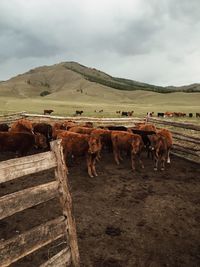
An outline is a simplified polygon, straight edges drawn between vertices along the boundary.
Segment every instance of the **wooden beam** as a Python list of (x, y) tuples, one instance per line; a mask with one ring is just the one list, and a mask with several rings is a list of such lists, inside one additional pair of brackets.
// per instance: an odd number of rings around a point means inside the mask
[(57, 180), (59, 183), (60, 201), (63, 209), (63, 215), (65, 216), (68, 226), (68, 231), (66, 228), (66, 235), (68, 238), (72, 256), (72, 263), (74, 267), (80, 267), (80, 260), (78, 246), (75, 219), (73, 215), (72, 199), (70, 193), (67, 174), (66, 173), (67, 169), (65, 163), (61, 144), (61, 140), (56, 140), (58, 141), (51, 142), (51, 148), (54, 153), (57, 160), (57, 167), (55, 170), (55, 176)]
[(21, 157), (16, 159), (7, 160), (7, 161), (0, 162), (0, 183), (7, 182), (7, 181), (15, 179), (22, 176), (30, 174), (35, 173), (55, 167), (56, 167), (57, 164), (56, 159), (53, 152), (48, 151), (50, 152), (46, 152), (33, 155), (25, 157)]
[(63, 216), (59, 217), (59, 218), (49, 221), (46, 223), (36, 227), (22, 234), (8, 240), (0, 242), (0, 266), (5, 267), (33, 252), (59, 238), (63, 237), (64, 233), (65, 225), (65, 221)]
[(181, 128), (194, 130), (199, 131), (200, 131), (200, 126), (198, 125), (196, 125), (189, 123), (172, 122), (172, 121), (161, 120), (153, 118), (150, 118), (149, 121), (152, 122), (165, 125), (168, 125)]
[(199, 156), (198, 153), (191, 150), (187, 148), (180, 146), (179, 147), (176, 143), (175, 145), (174, 143), (173, 148), (174, 149), (177, 151), (184, 152), (182, 153), (190, 154), (194, 156), (198, 156), (197, 157)]
[(71, 253), (69, 248), (70, 247), (66, 248), (61, 251), (55, 255), (47, 261), (38, 267), (63, 267), (70, 266), (71, 262)]
[(200, 164), (200, 160), (197, 160), (189, 158), (179, 153), (178, 154), (178, 150), (177, 152), (171, 151), (170, 153), (178, 157), (188, 161), (196, 164)]
[(54, 198), (58, 195), (58, 181), (54, 181), (52, 182), (37, 186), (22, 190), (18, 192), (7, 195), (4, 196), (0, 198), (0, 219), (2, 219), (12, 215), (23, 210), (34, 206), (47, 201)]

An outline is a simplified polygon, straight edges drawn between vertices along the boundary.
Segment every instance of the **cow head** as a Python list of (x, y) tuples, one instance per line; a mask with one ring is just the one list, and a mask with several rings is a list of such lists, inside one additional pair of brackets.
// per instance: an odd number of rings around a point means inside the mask
[(139, 153), (140, 153), (144, 146), (143, 140), (142, 140), (141, 136), (137, 135), (137, 138), (135, 135), (133, 142), (131, 144), (131, 153), (135, 154), (135, 155)]
[(101, 149), (101, 142), (99, 136), (98, 138), (96, 137), (92, 137), (92, 135), (89, 139), (88, 143), (89, 147), (88, 151), (90, 154), (94, 154), (99, 152)]
[(37, 133), (35, 133), (34, 137), (35, 135), (35, 147), (38, 148), (46, 148), (48, 147), (47, 143), (47, 139), (46, 138), (43, 134)]

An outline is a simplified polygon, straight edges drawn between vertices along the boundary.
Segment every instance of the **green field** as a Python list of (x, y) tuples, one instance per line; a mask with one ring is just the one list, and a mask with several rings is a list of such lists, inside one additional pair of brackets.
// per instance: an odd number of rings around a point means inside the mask
[[(136, 91), (134, 92), (123, 92), (123, 97), (118, 92), (110, 94), (106, 99), (104, 95), (87, 96), (86, 98), (77, 97), (77, 96), (70, 100), (69, 96), (64, 95), (63, 98), (69, 100), (62, 100), (62, 95), (55, 95), (55, 100), (50, 97), (18, 98), (10, 97), (0, 97), (0, 113), (4, 114), (22, 111), (39, 114), (43, 114), (43, 109), (52, 109), (55, 111), (51, 115), (73, 116), (76, 110), (84, 110), (83, 116), (106, 117), (121, 117), (116, 112), (117, 110), (126, 111), (130, 111), (134, 110), (134, 117), (144, 117), (148, 111), (161, 112), (169, 111), (184, 112), (188, 114), (190, 112), (195, 113), (200, 111), (200, 93), (177, 93), (163, 94), (141, 91)], [(191, 121), (196, 121), (196, 118), (190, 118), (178, 118), (178, 120)], [(96, 110), (98, 111), (103, 109), (103, 113), (93, 112)]]

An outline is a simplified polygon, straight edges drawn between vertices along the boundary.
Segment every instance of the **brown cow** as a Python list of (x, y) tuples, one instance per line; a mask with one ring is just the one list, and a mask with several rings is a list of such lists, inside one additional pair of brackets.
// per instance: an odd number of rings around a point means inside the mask
[(75, 126), (71, 128), (67, 131), (78, 133), (85, 134), (91, 134), (91, 133), (94, 129), (95, 128), (90, 128), (78, 126)]
[(46, 148), (47, 144), (45, 142), (44, 136), (39, 134), (35, 135), (29, 133), (21, 132), (0, 132), (0, 151), (3, 152), (14, 152), (20, 155), (20, 156), (24, 156), (34, 147), (39, 147)]
[(49, 109), (51, 110), (44, 110), (44, 115), (48, 114), (49, 115), (53, 112), (55, 111), (53, 110)]
[(173, 143), (172, 135), (171, 134), (169, 130), (165, 129), (161, 129), (154, 135), (150, 135), (149, 138), (151, 142), (151, 149), (154, 153), (154, 159), (155, 163), (154, 170), (158, 170), (158, 166), (159, 160), (161, 163), (161, 170), (164, 170), (165, 168), (165, 162), (170, 163), (170, 151), (172, 147)]
[(114, 158), (117, 164), (119, 165), (120, 161), (122, 158), (120, 154), (120, 152), (124, 150), (124, 151), (129, 152), (131, 153), (131, 157), (132, 169), (134, 172), (135, 168), (135, 161), (136, 157), (137, 157), (142, 168), (144, 168), (143, 162), (141, 161), (140, 156), (141, 151), (144, 145), (142, 140), (141, 136), (127, 132), (116, 131), (112, 131), (111, 136), (113, 147)]
[[(110, 130), (102, 129), (95, 129), (91, 132), (91, 136), (94, 137), (100, 138), (101, 141), (102, 149), (106, 147), (110, 152), (112, 149), (111, 132)], [(97, 161), (98, 160), (101, 158), (100, 154), (100, 150), (97, 157)]]
[(101, 143), (99, 138), (90, 136), (85, 134), (81, 134), (67, 131), (67, 132), (60, 133), (57, 137), (62, 139), (62, 142), (64, 157), (67, 162), (67, 156), (72, 156), (76, 157), (81, 156), (86, 156), (88, 172), (89, 176), (92, 177), (97, 176), (96, 167), (95, 169), (96, 159), (98, 154), (101, 149)]
[(33, 126), (32, 124), (29, 120), (25, 119), (21, 119), (17, 121), (12, 124), (10, 130), (12, 132), (25, 132), (34, 134), (33, 130)]
[(148, 131), (156, 131), (156, 129), (155, 125), (151, 124), (140, 124), (137, 129), (139, 130)]

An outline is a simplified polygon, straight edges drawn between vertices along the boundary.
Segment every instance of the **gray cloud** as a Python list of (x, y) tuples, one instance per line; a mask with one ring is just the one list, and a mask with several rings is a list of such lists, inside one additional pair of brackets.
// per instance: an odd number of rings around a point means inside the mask
[(83, 64), (100, 69), (113, 75), (161, 85), (172, 84), (176, 85), (188, 83), (199, 82), (199, 75), (198, 70), (200, 38), (200, 23), (199, 18), (200, 4), (198, 0), (124, 0), (97, 1), (87, 0), (46, 0), (40, 1), (30, 0), (0, 0), (0, 62), (0, 79), (4, 80), (16, 74), (24, 72), (37, 66), (57, 63), (63, 61), (77, 61)]

